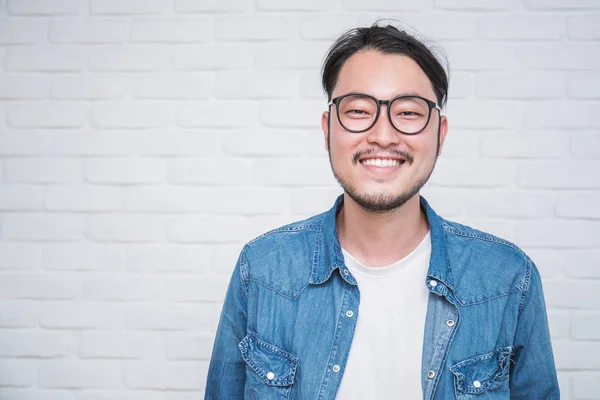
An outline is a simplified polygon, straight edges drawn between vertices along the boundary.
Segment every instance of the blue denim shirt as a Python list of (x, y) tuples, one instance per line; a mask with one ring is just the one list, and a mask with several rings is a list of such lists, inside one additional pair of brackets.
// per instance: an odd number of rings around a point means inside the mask
[[(340, 195), (331, 211), (276, 229), (246, 244), (239, 257), (226, 296), (210, 363), (205, 394), (207, 399), (334, 399), (341, 382), (359, 314), (360, 293), (355, 279), (345, 266), (336, 230), (336, 215), (344, 201)], [(514, 244), (480, 231), (442, 219), (421, 197), (421, 208), (425, 212), (430, 228), (432, 248), (428, 273), (423, 282), (430, 291), (424, 334), (421, 371), (423, 399), (559, 399), (559, 390), (551, 345), (540, 276), (533, 262)], [(375, 380), (364, 385), (378, 385)]]

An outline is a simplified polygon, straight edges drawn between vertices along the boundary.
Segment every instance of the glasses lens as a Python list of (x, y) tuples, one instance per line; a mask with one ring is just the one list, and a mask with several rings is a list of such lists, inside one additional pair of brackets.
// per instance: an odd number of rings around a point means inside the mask
[(390, 114), (391, 120), (395, 127), (402, 132), (409, 134), (416, 133), (424, 129), (428, 122), (430, 111), (429, 105), (422, 99), (409, 96), (396, 99), (390, 106)]
[(338, 105), (338, 114), (341, 125), (347, 130), (358, 132), (368, 130), (373, 124), (377, 114), (377, 102), (373, 99), (364, 95), (350, 95), (342, 98)]

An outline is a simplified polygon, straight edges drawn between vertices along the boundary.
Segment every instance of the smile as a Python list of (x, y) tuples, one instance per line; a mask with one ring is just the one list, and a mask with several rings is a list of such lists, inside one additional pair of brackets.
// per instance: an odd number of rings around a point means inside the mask
[(359, 162), (363, 165), (369, 166), (386, 167), (397, 167), (401, 165), (405, 162), (404, 160), (392, 159), (386, 159), (373, 158), (369, 159), (362, 160)]

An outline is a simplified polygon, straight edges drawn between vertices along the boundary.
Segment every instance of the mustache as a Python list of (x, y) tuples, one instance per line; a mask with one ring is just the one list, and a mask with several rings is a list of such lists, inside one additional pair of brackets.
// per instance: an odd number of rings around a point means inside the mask
[[(386, 153), (380, 152), (379, 153), (387, 155), (393, 155), (398, 156), (406, 160), (410, 164), (412, 164), (414, 160), (413, 156), (409, 153), (404, 151), (395, 149), (392, 149), (385, 152)], [(368, 155), (373, 155), (379, 152), (374, 149), (368, 149), (357, 152), (353, 155), (353, 163), (356, 164), (361, 157)]]

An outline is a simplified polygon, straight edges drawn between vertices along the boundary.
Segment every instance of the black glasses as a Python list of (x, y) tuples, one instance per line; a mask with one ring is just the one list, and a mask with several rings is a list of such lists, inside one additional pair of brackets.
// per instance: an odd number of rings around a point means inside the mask
[(413, 135), (420, 133), (425, 129), (429, 122), (432, 110), (437, 108), (441, 113), (441, 107), (435, 102), (416, 95), (402, 95), (389, 100), (380, 100), (370, 95), (362, 93), (349, 93), (332, 99), (328, 104), (328, 108), (335, 103), (338, 121), (345, 130), (355, 133), (365, 132), (375, 125), (380, 114), (381, 104), (387, 105), (387, 113), (389, 121), (396, 130), (404, 134)]

